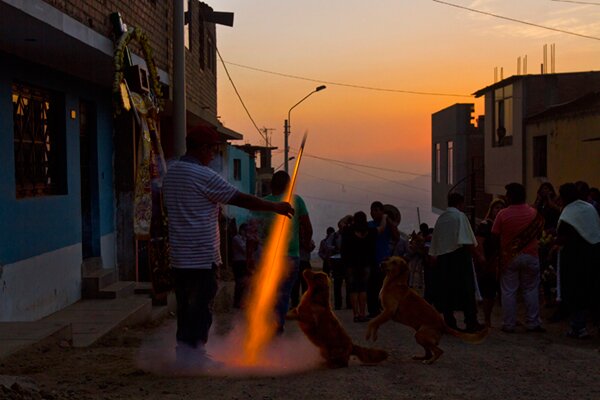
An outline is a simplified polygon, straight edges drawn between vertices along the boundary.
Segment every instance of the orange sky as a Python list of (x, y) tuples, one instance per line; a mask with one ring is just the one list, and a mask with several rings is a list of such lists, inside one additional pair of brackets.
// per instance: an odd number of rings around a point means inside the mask
[[(504, 67), (504, 78), (516, 73), (517, 57), (528, 55), (528, 73), (539, 73), (543, 44), (556, 43), (556, 72), (600, 70), (600, 41), (578, 37), (503, 20), (443, 5), (430, 0), (380, 0), (373, 2), (350, 0), (258, 0), (213, 0), (208, 2), (215, 10), (235, 12), (234, 28), (218, 26), (218, 48), (226, 61), (281, 73), (311, 78), (316, 81), (294, 79), (250, 70), (229, 64), (228, 68), (237, 87), (258, 126), (272, 128), (273, 145), (283, 148), (283, 122), (290, 107), (324, 81), (391, 89), (468, 95), (494, 82), (494, 67)], [(430, 132), (431, 114), (455, 103), (476, 102), (476, 114), (482, 114), (481, 101), (468, 97), (416, 95), (360, 89), (327, 84), (327, 90), (316, 93), (292, 111), (292, 134), (289, 145), (297, 147), (304, 131), (309, 131), (306, 153), (320, 156), (421, 173), (430, 173)], [(458, 5), (600, 38), (600, 7), (548, 0), (448, 0)], [(218, 77), (218, 115), (226, 126), (244, 134), (246, 142), (261, 143), (261, 139), (239, 102), (221, 65)], [(343, 183), (365, 178), (349, 170), (341, 173), (323, 161), (305, 158), (305, 170)], [(283, 156), (280, 152), (275, 154), (275, 165), (281, 164)], [(300, 179), (299, 190), (306, 190), (307, 179)], [(407, 188), (390, 188), (402, 195)], [(392, 179), (405, 179), (406, 175), (386, 176)]]

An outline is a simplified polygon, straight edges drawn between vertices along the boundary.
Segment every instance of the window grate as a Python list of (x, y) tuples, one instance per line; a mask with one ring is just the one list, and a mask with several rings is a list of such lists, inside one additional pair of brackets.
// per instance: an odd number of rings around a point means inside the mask
[(54, 163), (56, 149), (54, 140), (55, 134), (52, 124), (51, 114), (54, 110), (50, 93), (42, 90), (18, 84), (12, 84), (12, 90), (14, 137), (15, 171), (17, 198), (40, 196), (56, 193), (56, 169)]

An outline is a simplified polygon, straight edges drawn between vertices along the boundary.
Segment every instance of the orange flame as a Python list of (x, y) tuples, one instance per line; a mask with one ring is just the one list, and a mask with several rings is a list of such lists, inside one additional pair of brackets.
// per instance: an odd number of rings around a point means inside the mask
[(287, 271), (287, 247), (290, 231), (288, 218), (284, 216), (277, 216), (269, 236), (256, 274), (253, 279), (252, 289), (246, 309), (247, 329), (243, 364), (250, 365), (256, 364), (265, 347), (274, 335), (277, 324), (274, 312), (279, 287)]
[[(264, 247), (262, 256), (257, 271), (254, 275), (246, 309), (247, 326), (246, 339), (244, 345), (243, 365), (255, 365), (261, 361), (261, 356), (266, 346), (273, 338), (277, 324), (274, 311), (280, 284), (286, 277), (289, 270), (288, 265), (287, 250), (291, 232), (291, 219), (277, 214)], [(296, 179), (306, 139), (305, 134), (300, 148), (292, 177), (285, 196), (286, 201), (291, 202)]]

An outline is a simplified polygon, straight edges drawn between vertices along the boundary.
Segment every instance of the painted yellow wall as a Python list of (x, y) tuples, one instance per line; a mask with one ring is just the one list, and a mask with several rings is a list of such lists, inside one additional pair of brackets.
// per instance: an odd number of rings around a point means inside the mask
[[(530, 203), (534, 201), (538, 187), (543, 181), (550, 181), (558, 192), (560, 184), (581, 180), (585, 181), (592, 187), (600, 187), (600, 140), (584, 142), (583, 139), (600, 138), (600, 111), (593, 114), (588, 113), (552, 120), (530, 123), (527, 126), (526, 159), (526, 177), (527, 199)], [(533, 136), (548, 135), (547, 174), (547, 178), (533, 177)]]

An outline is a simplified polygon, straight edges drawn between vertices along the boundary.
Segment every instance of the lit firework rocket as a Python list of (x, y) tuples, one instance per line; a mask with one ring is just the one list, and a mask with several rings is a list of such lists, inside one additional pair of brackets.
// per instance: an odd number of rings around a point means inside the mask
[[(280, 284), (287, 276), (288, 271), (287, 248), (289, 241), (292, 221), (288, 217), (281, 215), (276, 215), (269, 235), (266, 241), (258, 269), (253, 279), (253, 283), (246, 310), (247, 324), (247, 329), (242, 363), (246, 365), (256, 365), (259, 361), (265, 347), (273, 337), (277, 326), (274, 315), (274, 311)], [(284, 198), (286, 202), (292, 202), (294, 188), (307, 136), (305, 132), (297, 157), (294, 170)]]

